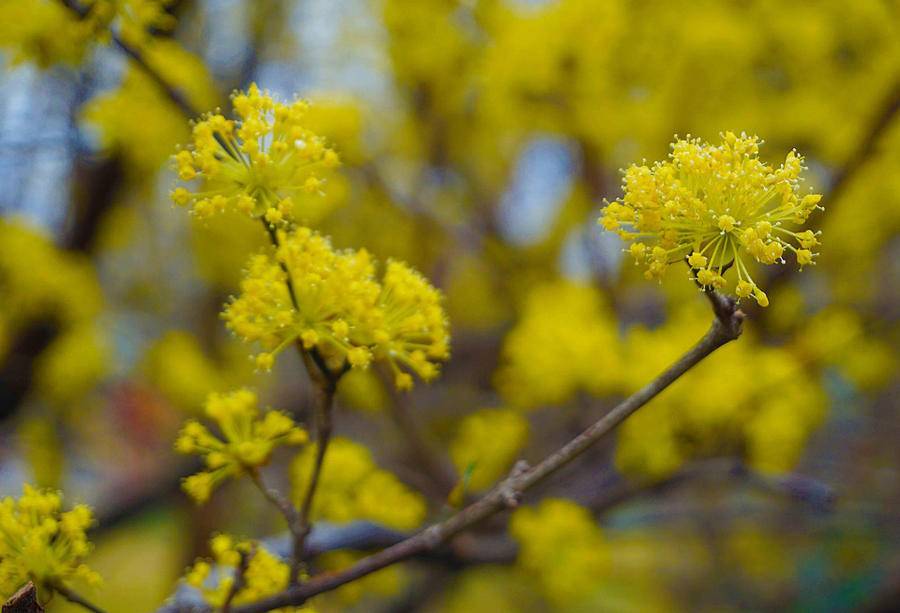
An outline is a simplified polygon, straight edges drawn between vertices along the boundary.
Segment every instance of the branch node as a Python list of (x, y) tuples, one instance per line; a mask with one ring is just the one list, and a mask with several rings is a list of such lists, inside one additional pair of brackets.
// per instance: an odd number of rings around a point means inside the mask
[(517, 483), (517, 479), (526, 473), (530, 470), (530, 466), (525, 460), (518, 460), (515, 464), (506, 480), (499, 486), (499, 493), (506, 507), (510, 509), (517, 508), (521, 501), (523, 493)]
[(436, 524), (428, 528), (421, 533), (425, 548), (429, 550), (437, 548), (443, 540), (443, 536), (441, 528), (441, 524)]

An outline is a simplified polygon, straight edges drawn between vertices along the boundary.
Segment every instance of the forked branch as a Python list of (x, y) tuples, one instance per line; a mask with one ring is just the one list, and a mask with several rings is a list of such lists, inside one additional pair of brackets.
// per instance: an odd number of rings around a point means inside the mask
[(523, 493), (574, 460), (693, 367), (722, 346), (738, 338), (741, 333), (744, 316), (734, 299), (711, 291), (707, 294), (713, 306), (715, 317), (709, 330), (698, 342), (658, 377), (626, 399), (576, 437), (534, 467), (528, 467), (520, 463), (511, 475), (482, 498), (443, 522), (433, 525), (403, 541), (360, 560), (352, 566), (338, 573), (319, 575), (302, 584), (293, 586), (276, 595), (233, 609), (233, 613), (260, 613), (287, 606), (300, 606), (312, 597), (337, 588), (386, 567), (433, 550), (456, 535), (504, 509), (516, 506)]

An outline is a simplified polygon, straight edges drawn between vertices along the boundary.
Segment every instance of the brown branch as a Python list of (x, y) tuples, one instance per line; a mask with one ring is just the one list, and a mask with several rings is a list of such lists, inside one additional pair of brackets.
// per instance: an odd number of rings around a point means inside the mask
[(302, 517), (293, 504), (278, 491), (265, 485), (258, 470), (253, 470), (248, 473), (251, 479), (266, 499), (276, 507), (284, 518), (291, 534), (292, 547), (290, 559), (291, 563), (291, 581), (293, 582), (295, 577), (299, 577), (301, 564), (304, 557), (304, 542), (310, 530), (308, 521), (305, 526)]
[(91, 603), (73, 591), (61, 584), (53, 584), (53, 590), (71, 603), (76, 604), (94, 613), (106, 613), (103, 609)]
[(230, 613), (232, 603), (237, 595), (246, 585), (246, 573), (249, 566), (250, 562), (256, 553), (256, 545), (253, 543), (248, 551), (240, 551), (240, 556), (239, 563), (235, 571), (233, 582), (225, 599), (222, 606), (222, 613)]
[(618, 405), (579, 435), (535, 466), (523, 468), (521, 464), (510, 476), (482, 498), (443, 522), (436, 524), (397, 544), (362, 559), (352, 566), (338, 573), (319, 575), (300, 585), (290, 587), (281, 593), (235, 609), (235, 613), (261, 613), (282, 607), (302, 605), (311, 597), (334, 589), (386, 567), (437, 548), (452, 537), (503, 510), (515, 506), (523, 493), (578, 457), (689, 370), (720, 347), (740, 337), (744, 314), (736, 308), (734, 299), (709, 293), (717, 315), (708, 331), (700, 341), (654, 380)]
[(301, 505), (298, 522), (299, 532), (294, 544), (294, 552), (292, 557), (291, 578), (291, 585), (295, 585), (299, 582), (300, 574), (300, 567), (303, 557), (305, 541), (311, 530), (311, 522), (312, 506), (324, 463), (325, 456), (331, 439), (332, 429), (332, 421), (331, 417), (335, 390), (333, 385), (319, 387), (318, 401), (315, 408), (316, 434), (316, 455), (313, 467)]

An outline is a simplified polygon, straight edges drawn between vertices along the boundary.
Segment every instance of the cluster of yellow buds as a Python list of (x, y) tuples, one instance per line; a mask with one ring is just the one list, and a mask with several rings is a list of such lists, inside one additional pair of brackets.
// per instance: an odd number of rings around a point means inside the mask
[[(242, 568), (241, 583), (239, 588), (230, 600), (231, 604), (236, 605), (250, 603), (275, 594), (287, 588), (290, 571), (288, 564), (272, 554), (256, 542), (247, 540), (238, 540), (228, 534), (220, 534), (213, 537), (210, 542), (210, 548), (213, 555), (213, 560), (198, 560), (188, 570), (185, 576), (185, 583), (199, 590), (207, 604), (218, 609), (228, 601), (236, 580), (235, 574)], [(278, 611), (312, 611), (309, 607), (278, 608)], [(245, 560), (242, 566), (242, 556)]]
[(82, 581), (93, 586), (100, 582), (100, 576), (82, 562), (93, 549), (84, 532), (94, 521), (91, 509), (83, 504), (63, 513), (61, 495), (56, 492), (36, 489), (26, 484), (19, 499), (8, 497), (0, 501), (0, 600), (4, 600), (30, 580), (40, 587), (51, 591), (56, 587), (68, 587), (72, 581)]
[(260, 254), (251, 258), (239, 295), (226, 306), (223, 316), (229, 328), (247, 342), (260, 342), (266, 351), (255, 358), (259, 368), (271, 368), (277, 353), (293, 343), (300, 343), (305, 350), (316, 350), (331, 364), (342, 365), (345, 361), (355, 368), (366, 368), (373, 360), (383, 360), (391, 367), (398, 389), (408, 389), (414, 383), (408, 369), (427, 381), (438, 375), (437, 361), (449, 357), (449, 332), (441, 295), (425, 278), (402, 262), (388, 261), (381, 282), (375, 277), (375, 263), (365, 250), (335, 250), (328, 239), (307, 228), (301, 227), (291, 232), (278, 231), (278, 247), (273, 255)]
[(222, 435), (221, 439), (196, 420), (189, 420), (184, 426), (176, 442), (176, 449), (183, 454), (198, 454), (204, 457), (207, 469), (186, 478), (183, 483), (184, 489), (199, 502), (206, 501), (215, 487), (229, 477), (240, 475), (268, 463), (273, 451), (281, 445), (299, 445), (308, 441), (307, 432), (301, 428), (285, 413), (272, 410), (260, 412), (256, 394), (248, 389), (242, 389), (226, 394), (210, 393), (205, 405), (205, 414), (215, 421)]
[(232, 101), (237, 120), (229, 120), (219, 113), (210, 114), (194, 124), (192, 143), (175, 155), (175, 163), (181, 181), (197, 181), (197, 190), (178, 186), (170, 195), (176, 204), (191, 207), (194, 216), (205, 217), (230, 208), (257, 218), (263, 218), (272, 225), (307, 217), (302, 200), (322, 194), (324, 183), (321, 171), (339, 165), (338, 155), (326, 145), (325, 140), (303, 124), (308, 105), (304, 100), (295, 100), (288, 104), (279, 102), (252, 83), (247, 92), (234, 92)]
[(624, 239), (634, 241), (628, 250), (637, 263), (646, 265), (646, 278), (661, 278), (669, 264), (686, 259), (695, 280), (704, 287), (723, 289), (727, 283), (723, 275), (733, 266), (738, 277), (733, 291), (741, 298), (753, 296), (761, 306), (768, 306), (768, 298), (751, 277), (747, 262), (750, 258), (762, 264), (784, 263), (784, 251), (793, 251), (800, 267), (813, 264), (819, 233), (798, 229), (819, 206), (820, 194), (799, 195), (803, 158), (794, 151), (789, 152), (782, 166), (774, 168), (758, 159), (760, 140), (756, 137), (726, 132), (717, 146), (695, 139), (675, 139), (669, 160), (652, 165), (633, 165), (625, 171), (623, 198), (605, 206), (600, 222), (607, 230), (615, 231)]

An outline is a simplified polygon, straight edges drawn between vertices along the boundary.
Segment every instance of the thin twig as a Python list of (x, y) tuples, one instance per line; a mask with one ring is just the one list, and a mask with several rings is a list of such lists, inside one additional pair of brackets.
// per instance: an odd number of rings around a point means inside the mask
[(243, 589), (246, 583), (246, 573), (249, 566), (250, 562), (256, 553), (256, 546), (254, 542), (250, 547), (248, 551), (239, 551), (240, 559), (233, 578), (233, 582), (225, 599), (222, 605), (222, 613), (230, 613), (232, 602), (241, 589)]
[(294, 547), (294, 555), (292, 556), (291, 585), (295, 585), (299, 581), (300, 573), (300, 565), (302, 561), (305, 541), (311, 529), (311, 520), (312, 506), (324, 463), (325, 456), (331, 439), (332, 429), (332, 422), (331, 415), (335, 390), (333, 386), (323, 386), (319, 388), (318, 401), (315, 408), (316, 434), (316, 455), (308, 483), (301, 504), (298, 522), (299, 531)]
[(105, 610), (93, 604), (65, 586), (61, 584), (53, 584), (53, 590), (67, 600), (84, 608), (94, 613), (106, 613)]
[(437, 494), (442, 498), (446, 498), (450, 494), (456, 483), (457, 478), (452, 466), (439, 453), (429, 439), (427, 439), (410, 411), (408, 396), (396, 392), (387, 377), (383, 377), (390, 395), (389, 409), (393, 421), (397, 428), (403, 436), (417, 462), (424, 470), (431, 479)]
[(523, 493), (574, 460), (689, 370), (720, 347), (740, 336), (744, 314), (737, 309), (735, 299), (709, 294), (717, 315), (710, 329), (698, 343), (649, 384), (625, 400), (575, 438), (532, 468), (518, 470), (485, 496), (445, 521), (434, 525), (402, 542), (364, 558), (342, 572), (317, 576), (300, 585), (290, 587), (281, 593), (235, 609), (235, 613), (261, 613), (282, 607), (302, 605), (311, 597), (334, 589), (388, 566), (432, 550), (460, 532), (505, 509), (515, 506)]

